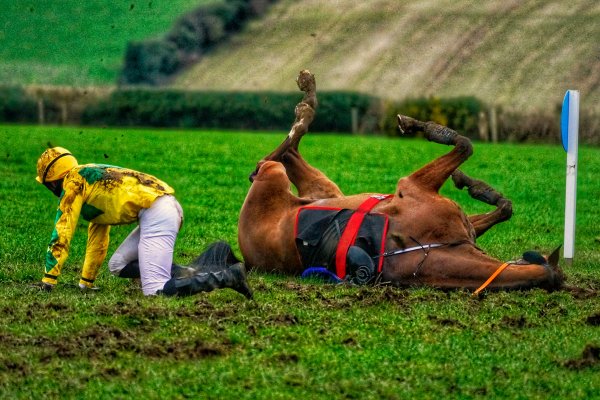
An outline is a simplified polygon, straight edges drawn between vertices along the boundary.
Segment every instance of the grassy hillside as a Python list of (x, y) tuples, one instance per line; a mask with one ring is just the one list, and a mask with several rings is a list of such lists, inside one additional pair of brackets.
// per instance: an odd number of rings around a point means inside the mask
[(91, 0), (55, 0), (41, 1), (27, 0), (23, 1), (2, 1), (2, 9), (0, 13), (0, 82), (5, 83), (24, 83), (74, 85), (111, 85), (115, 83), (122, 64), (126, 43), (131, 40), (138, 40), (162, 34), (167, 31), (177, 17), (205, 0), (139, 0), (117, 1)]
[(242, 35), (236, 37), (179, 78), (176, 86), (198, 89), (296, 90), (292, 80), (300, 69), (307, 68), (316, 74), (320, 89), (350, 89), (395, 99), (411, 96), (443, 96), (474, 95), (490, 103), (510, 104), (520, 109), (552, 109), (561, 101), (566, 89), (579, 89), (582, 93), (582, 107), (598, 109), (600, 102), (600, 70), (598, 42), (600, 38), (600, 3), (594, 0), (576, 0), (569, 2), (557, 0), (497, 0), (484, 2), (436, 0), (425, 2), (418, 0), (375, 0), (367, 2), (348, 0), (325, 2), (317, 0), (296, 1), (282, 0), (274, 6), (265, 18), (250, 25)]
[[(561, 100), (566, 89), (579, 89), (582, 93), (582, 108), (600, 112), (600, 69), (598, 43), (600, 36), (600, 4), (594, 0), (576, 0), (569, 2), (557, 0), (494, 0), (482, 2), (441, 0), (421, 1), (374, 0), (367, 2), (351, 0), (328, 1), (310, 0), (303, 1), (279, 0), (263, 18), (252, 22), (244, 31), (213, 51), (198, 64), (177, 78), (173, 86), (189, 89), (226, 89), (296, 91), (293, 80), (300, 69), (308, 68), (316, 74), (320, 90), (349, 89), (395, 99), (409, 97), (474, 95), (491, 104), (511, 105), (521, 110), (538, 109), (551, 112)], [(0, 80), (4, 83), (32, 83), (77, 85), (113, 85), (122, 65), (125, 46), (128, 41), (145, 39), (165, 34), (177, 17), (206, 0), (133, 0), (116, 2), (67, 0), (35, 1), (3, 1), (0, 17)]]

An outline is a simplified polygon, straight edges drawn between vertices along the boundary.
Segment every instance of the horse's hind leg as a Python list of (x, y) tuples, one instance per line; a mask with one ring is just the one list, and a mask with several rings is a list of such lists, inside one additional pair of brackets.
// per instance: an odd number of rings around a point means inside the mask
[(302, 70), (296, 80), (299, 89), (305, 93), (301, 102), (296, 105), (295, 110), (295, 120), (289, 133), (285, 140), (271, 153), (265, 157), (262, 161), (280, 161), (284, 154), (290, 149), (297, 150), (300, 140), (307, 131), (314, 118), (316, 108), (318, 104), (316, 94), (316, 84), (314, 75), (307, 70)]
[(483, 214), (469, 216), (469, 220), (474, 227), (477, 237), (481, 236), (489, 229), (495, 225), (511, 218), (512, 214), (512, 202), (506, 198), (486, 183), (482, 181), (471, 178), (458, 169), (452, 173), (452, 179), (456, 187), (460, 189), (467, 187), (469, 195), (473, 198), (490, 205), (497, 206), (496, 210)]
[(298, 191), (298, 196), (307, 198), (316, 199), (333, 198), (342, 197), (343, 194), (336, 184), (320, 171), (307, 163), (302, 157), (297, 149), (289, 149), (283, 156), (282, 161), (289, 179), (296, 187)]
[(299, 196), (314, 199), (338, 197), (343, 195), (337, 186), (319, 170), (311, 166), (303, 159), (298, 150), (300, 140), (307, 132), (310, 125), (314, 118), (316, 108), (318, 104), (316, 94), (316, 84), (314, 75), (306, 70), (302, 70), (297, 79), (298, 86), (305, 94), (302, 100), (295, 108), (295, 120), (287, 137), (275, 150), (258, 163), (257, 170), (250, 177), (251, 181), (262, 163), (266, 161), (277, 161), (284, 164), (289, 180), (297, 187)]
[(316, 96), (316, 83), (313, 75), (307, 70), (302, 70), (296, 80), (299, 88), (305, 93), (301, 102), (296, 105), (295, 110), (295, 120), (288, 135), (282, 143), (272, 152), (258, 162), (256, 168), (249, 177), (252, 183), (262, 164), (267, 161), (274, 161), (281, 162), (284, 155), (288, 150), (293, 149), (297, 150), (300, 141), (304, 134), (307, 133), (309, 127), (314, 118), (316, 108), (318, 104)]

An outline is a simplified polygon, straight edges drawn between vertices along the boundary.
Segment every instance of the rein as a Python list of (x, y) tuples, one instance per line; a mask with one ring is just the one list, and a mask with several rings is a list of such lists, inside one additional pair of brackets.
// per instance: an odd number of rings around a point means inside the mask
[(450, 245), (448, 244), (438, 243), (434, 243), (432, 244), (420, 245), (403, 249), (396, 250), (394, 251), (386, 252), (380, 255), (374, 257), (374, 258), (394, 256), (419, 250), (421, 250), (425, 251), (430, 249)]
[[(418, 264), (412, 275), (416, 277), (418, 272), (424, 263), (431, 249), (447, 246), (454, 246), (470, 242), (466, 240), (459, 241), (451, 243), (434, 243), (422, 245), (422, 244), (412, 237), (409, 238), (419, 245), (411, 247), (382, 253), (383, 254), (373, 257), (376, 258), (393, 256), (421, 250), (425, 253), (422, 259)], [(514, 264), (514, 262), (503, 262), (496, 270), (482, 285), (473, 292), (472, 296), (476, 296), (492, 282), (496, 279), (499, 274), (508, 266)]]
[(473, 292), (472, 296), (476, 296), (484, 289), (508, 266), (514, 264), (511, 262), (506, 262), (501, 265), (498, 268), (480, 287)]
[(428, 256), (431, 249), (436, 248), (448, 246), (454, 246), (465, 243), (471, 243), (467, 240), (462, 240), (454, 242), (448, 243), (433, 243), (424, 245), (411, 236), (410, 239), (419, 245), (417, 246), (385, 252), (380, 255), (373, 257), (375, 258), (386, 257), (404, 254), (415, 251), (422, 250), (424, 253), (423, 257), (417, 266), (412, 275), (417, 278), (417, 274), (421, 268)]

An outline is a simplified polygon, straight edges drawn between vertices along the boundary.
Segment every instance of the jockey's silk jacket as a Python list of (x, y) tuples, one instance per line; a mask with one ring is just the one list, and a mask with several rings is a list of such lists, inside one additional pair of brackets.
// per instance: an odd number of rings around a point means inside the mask
[(138, 220), (138, 214), (141, 209), (148, 208), (159, 196), (175, 193), (170, 186), (153, 176), (128, 169), (100, 164), (84, 164), (73, 168), (64, 179), (62, 192), (51, 238), (46, 255), (45, 277), (41, 281), (55, 285), (68, 255), (70, 243), (76, 228), (79, 215), (89, 222), (87, 245), (80, 283), (91, 287), (106, 256), (108, 246), (110, 226), (133, 223)]

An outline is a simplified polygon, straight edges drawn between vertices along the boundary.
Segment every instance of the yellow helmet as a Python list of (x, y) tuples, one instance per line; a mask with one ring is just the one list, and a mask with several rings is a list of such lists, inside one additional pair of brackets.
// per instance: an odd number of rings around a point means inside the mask
[(66, 149), (61, 147), (54, 147), (46, 150), (40, 157), (37, 162), (37, 175), (36, 180), (43, 184), (61, 179), (73, 168), (78, 165), (78, 163), (74, 156)]

